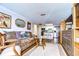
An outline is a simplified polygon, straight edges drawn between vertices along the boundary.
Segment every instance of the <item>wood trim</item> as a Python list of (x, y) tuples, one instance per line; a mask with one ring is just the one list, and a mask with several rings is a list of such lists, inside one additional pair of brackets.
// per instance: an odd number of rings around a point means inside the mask
[(64, 21), (61, 21), (60, 26), (60, 38), (59, 43), (62, 44), (62, 31), (64, 31), (66, 27), (65, 23), (65, 19)]
[(20, 51), (20, 55), (16, 50), (14, 45), (13, 47), (13, 50), (16, 55), (17, 56), (21, 56), (21, 52)]

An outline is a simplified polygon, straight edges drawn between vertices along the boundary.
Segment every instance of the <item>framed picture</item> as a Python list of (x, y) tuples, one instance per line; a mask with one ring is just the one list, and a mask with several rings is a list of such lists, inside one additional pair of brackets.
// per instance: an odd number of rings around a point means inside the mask
[(7, 14), (0, 12), (0, 28), (11, 28), (11, 16)]
[(31, 23), (29, 22), (27, 22), (27, 29), (30, 30), (31, 30)]
[(19, 27), (24, 28), (26, 24), (24, 20), (17, 18), (15, 21), (16, 26)]

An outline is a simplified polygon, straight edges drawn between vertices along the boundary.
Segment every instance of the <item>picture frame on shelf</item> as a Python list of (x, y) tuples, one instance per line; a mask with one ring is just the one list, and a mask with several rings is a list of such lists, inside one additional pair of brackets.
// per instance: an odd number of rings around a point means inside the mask
[(0, 28), (5, 28), (10, 29), (11, 27), (11, 21), (12, 17), (9, 15), (2, 12), (0, 12)]

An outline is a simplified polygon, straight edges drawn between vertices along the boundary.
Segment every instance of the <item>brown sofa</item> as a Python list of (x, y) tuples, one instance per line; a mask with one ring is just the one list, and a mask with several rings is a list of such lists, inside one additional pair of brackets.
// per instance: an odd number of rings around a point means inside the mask
[(27, 52), (29, 50), (36, 45), (38, 46), (38, 39), (34, 38), (35, 37), (30, 37), (26, 38), (20, 37), (20, 34), (17, 35), (19, 35), (17, 39), (17, 37), (16, 33), (21, 33), (19, 32), (6, 32), (6, 40), (12, 40), (10, 39), (14, 40), (12, 39), (16, 40), (16, 45), (19, 45), (21, 48), (21, 53), (24, 54), (26, 50)]
[(21, 39), (17, 41), (16, 45), (19, 45), (21, 48), (21, 55), (22, 55), (33, 47), (38, 45), (37, 39), (36, 41), (34, 38), (29, 38), (27, 39)]

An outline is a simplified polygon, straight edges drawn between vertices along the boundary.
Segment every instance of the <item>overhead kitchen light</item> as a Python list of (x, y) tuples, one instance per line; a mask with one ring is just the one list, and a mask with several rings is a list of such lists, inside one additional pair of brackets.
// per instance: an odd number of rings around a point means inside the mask
[(43, 24), (38, 24), (41, 25)]
[(44, 14), (41, 14), (41, 16), (45, 16), (47, 14), (42, 13)]

